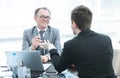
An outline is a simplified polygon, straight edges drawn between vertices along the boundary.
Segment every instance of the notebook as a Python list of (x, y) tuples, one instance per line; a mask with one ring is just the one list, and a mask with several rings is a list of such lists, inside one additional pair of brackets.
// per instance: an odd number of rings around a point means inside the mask
[(18, 65), (22, 63), (23, 65), (28, 67), (29, 69), (30, 67), (31, 72), (43, 72), (47, 70), (51, 65), (52, 64), (48, 63), (43, 64), (40, 57), (40, 52), (38, 51), (6, 51), (7, 62), (8, 66), (12, 68), (14, 66), (15, 66), (16, 63)]

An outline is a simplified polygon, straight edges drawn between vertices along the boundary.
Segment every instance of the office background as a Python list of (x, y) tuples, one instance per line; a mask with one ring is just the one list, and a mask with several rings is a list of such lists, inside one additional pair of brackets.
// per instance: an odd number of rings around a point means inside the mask
[(52, 18), (50, 24), (50, 25), (59, 29), (60, 30), (61, 40), (61, 46), (67, 40), (72, 38), (74, 36), (71, 29), (71, 25), (70, 14), (73, 8), (79, 5), (85, 5), (89, 7), (92, 10), (93, 14), (92, 29), (97, 32), (103, 33), (109, 35), (112, 39), (114, 48), (118, 48), (120, 47), (119, 43), (120, 39), (120, 9), (119, 11), (120, 5), (120, 0), (51, 0), (53, 1), (49, 0), (0, 0), (0, 65), (5, 65), (6, 63), (5, 51), (11, 51), (15, 50), (17, 51), (21, 50), (22, 44), (22, 40), (23, 32), (24, 30), (32, 27), (36, 24), (34, 20), (34, 12), (36, 8), (45, 6), (49, 8), (52, 14)]

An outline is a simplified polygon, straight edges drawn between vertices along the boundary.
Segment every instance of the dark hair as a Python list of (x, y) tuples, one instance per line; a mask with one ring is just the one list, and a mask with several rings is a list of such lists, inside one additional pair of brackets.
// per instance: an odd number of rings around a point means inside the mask
[(46, 7), (40, 7), (42, 8), (37, 8), (35, 11), (34, 16), (37, 16), (38, 11), (42, 9), (47, 10), (50, 14), (51, 16), (51, 14), (50, 10)]
[(75, 22), (80, 30), (83, 30), (90, 29), (92, 20), (92, 13), (89, 8), (85, 7), (87, 6), (79, 5), (81, 6), (78, 6), (74, 9), (73, 10), (71, 14), (71, 20)]

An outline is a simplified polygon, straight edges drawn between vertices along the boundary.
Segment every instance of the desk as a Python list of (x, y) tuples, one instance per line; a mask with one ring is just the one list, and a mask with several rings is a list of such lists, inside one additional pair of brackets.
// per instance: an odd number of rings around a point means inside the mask
[[(113, 58), (113, 67), (116, 75), (119, 76), (120, 76), (120, 49), (114, 49)], [(11, 75), (12, 77), (12, 72), (8, 71), (4, 72), (1, 70), (7, 70), (7, 68), (1, 67), (0, 68), (0, 78), (12, 78)], [(54, 73), (55, 75), (56, 71), (53, 66), (53, 65), (45, 72), (49, 73)], [(53, 75), (54, 74), (52, 74), (52, 75)]]
[[(62, 76), (64, 75), (59, 74), (56, 74), (57, 71), (55, 69), (53, 65), (51, 65), (48, 69), (43, 75), (45, 77), (31, 77), (33, 78), (66, 78)], [(12, 77), (13, 73), (10, 71), (4, 71), (9, 69), (6, 67), (0, 67), (0, 78), (14, 78)], [(47, 76), (48, 77), (46, 77), (46, 76)]]

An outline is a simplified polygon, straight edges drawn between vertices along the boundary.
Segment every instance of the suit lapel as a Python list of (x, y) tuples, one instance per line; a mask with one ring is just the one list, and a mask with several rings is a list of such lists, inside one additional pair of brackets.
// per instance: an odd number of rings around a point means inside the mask
[[(38, 35), (39, 35), (36, 25), (35, 27), (34, 25), (32, 33), (32, 38)], [(39, 46), (35, 49), (41, 51), (41, 48)]]
[(37, 36), (38, 35), (39, 35), (37, 30), (36, 25), (33, 29), (33, 37)]
[(45, 33), (45, 35), (44, 39), (49, 40), (50, 36), (50, 28), (48, 27)]

